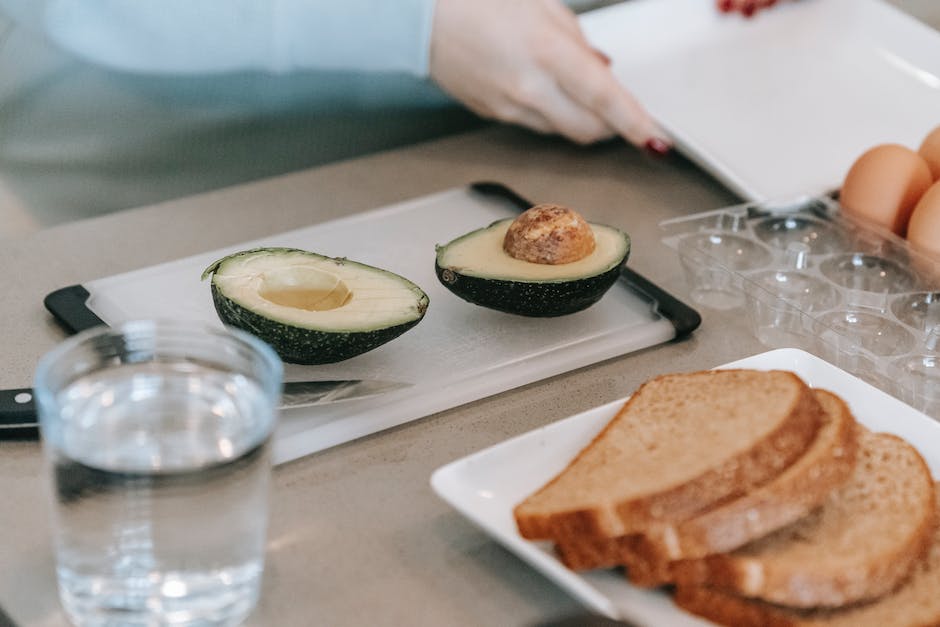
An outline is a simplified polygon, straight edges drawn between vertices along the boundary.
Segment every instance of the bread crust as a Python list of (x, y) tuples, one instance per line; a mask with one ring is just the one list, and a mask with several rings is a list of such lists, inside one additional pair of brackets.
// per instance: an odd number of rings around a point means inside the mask
[(647, 559), (640, 550), (643, 539), (641, 534), (632, 534), (612, 539), (600, 538), (591, 538), (573, 543), (558, 543), (555, 548), (558, 557), (567, 568), (578, 571), (606, 568), (625, 568), (625, 575), (630, 582), (639, 587), (650, 588), (659, 586), (671, 581), (669, 563)]
[(940, 481), (933, 485), (934, 499), (934, 529), (923, 555), (915, 562), (910, 574), (897, 589), (873, 601), (834, 608), (822, 608), (804, 609), (788, 607), (745, 597), (712, 588), (679, 586), (672, 597), (677, 605), (687, 611), (720, 624), (742, 627), (940, 627), (940, 527), (936, 526), (940, 518)]
[(796, 617), (787, 615), (787, 611), (780, 611), (772, 605), (753, 601), (707, 588), (691, 587), (678, 587), (673, 594), (673, 600), (677, 606), (692, 614), (702, 617), (717, 624), (738, 627), (798, 627), (799, 623)]
[(561, 562), (569, 569), (576, 571), (613, 568), (623, 566), (628, 566), (634, 556), (638, 557), (639, 546), (642, 541), (642, 534), (630, 534), (614, 538), (595, 538), (591, 537), (569, 542), (558, 542), (555, 546), (556, 554)]
[[(798, 392), (784, 419), (762, 439), (752, 443), (737, 455), (730, 456), (717, 465), (682, 484), (624, 502), (609, 504), (599, 503), (591, 507), (546, 513), (525, 511), (528, 498), (513, 510), (519, 532), (524, 538), (574, 542), (583, 537), (612, 538), (642, 532), (655, 525), (684, 520), (722, 500), (736, 498), (778, 474), (802, 454), (813, 439), (820, 425), (822, 410), (810, 388), (792, 372), (775, 371), (793, 379)], [(662, 377), (658, 377), (641, 386), (610, 423), (568, 465), (567, 470), (603, 440), (617, 421), (629, 419), (631, 407), (647, 388)], [(707, 371), (689, 374), (696, 376), (716, 376), (730, 371)], [(538, 491), (537, 495), (552, 488), (564, 471)]]
[[(894, 435), (864, 433), (861, 445), (864, 450), (867, 440), (889, 442), (909, 456), (912, 467), (909, 479), (917, 494), (918, 506), (915, 511), (904, 512), (917, 520), (908, 534), (893, 538), (893, 543), (876, 551), (870, 547), (859, 547), (859, 554), (864, 553), (865, 560), (835, 561), (823, 555), (812, 563), (794, 563), (790, 560), (778, 560), (773, 557), (804, 541), (801, 536), (804, 519), (785, 529), (789, 539), (781, 541), (769, 554), (748, 555), (746, 548), (729, 554), (717, 554), (694, 560), (683, 560), (673, 564), (672, 573), (679, 585), (686, 588), (706, 586), (793, 607), (835, 607), (876, 598), (896, 588), (910, 572), (912, 567), (930, 545), (935, 527), (936, 498), (929, 469), (917, 451), (906, 442)], [(863, 476), (855, 478), (846, 485), (851, 489), (853, 481), (865, 481)], [(894, 473), (894, 468), (882, 468), (885, 473)], [(840, 499), (839, 491), (830, 498)]]
[(580, 571), (601, 568), (625, 568), (625, 575), (635, 586), (647, 588), (657, 587), (671, 580), (669, 573), (670, 566), (669, 562), (659, 562), (647, 559), (643, 556), (639, 548), (643, 538), (638, 533), (612, 539), (600, 538), (589, 538), (584, 541), (569, 544), (563, 543), (556, 544), (556, 553), (563, 564), (571, 570)]
[[(940, 528), (935, 528), (925, 554), (915, 565), (909, 578), (895, 591), (872, 602), (831, 609), (796, 609), (747, 598), (730, 593), (703, 587), (679, 587), (675, 590), (674, 599), (677, 605), (685, 610), (721, 624), (743, 627), (937, 627), (940, 623)], [(940, 483), (934, 483), (935, 504), (940, 508)], [(940, 511), (934, 509), (934, 519), (940, 518)]]

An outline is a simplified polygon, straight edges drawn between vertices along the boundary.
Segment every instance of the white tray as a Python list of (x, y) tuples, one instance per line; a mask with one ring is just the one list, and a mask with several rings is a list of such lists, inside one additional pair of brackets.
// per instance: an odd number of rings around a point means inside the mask
[(880, 0), (823, 0), (784, 2), (748, 20), (737, 14), (720, 14), (711, 0), (633, 0), (585, 14), (580, 21), (588, 39), (613, 59), (613, 71), (675, 139), (677, 147), (745, 199), (764, 200), (821, 194), (838, 188), (852, 162), (867, 149), (879, 143), (902, 143), (916, 150), (923, 138), (940, 122), (940, 33)]
[(83, 283), (82, 313), (91, 312), (109, 325), (140, 318), (171, 318), (203, 321), (221, 325), (213, 308), (208, 282), (199, 281), (202, 271), (215, 260), (233, 252), (259, 246), (295, 247), (331, 256), (342, 256), (397, 272), (420, 285), (431, 301), (425, 318), (412, 330), (371, 352), (340, 363), (318, 366), (286, 366), (287, 380), (381, 379), (408, 382), (413, 386), (365, 399), (283, 411), (275, 439), (275, 460), (279, 463), (525, 384), (666, 341), (676, 336), (677, 327), (658, 312), (667, 310), (621, 280), (597, 305), (573, 315), (545, 319), (516, 316), (485, 309), (460, 300), (441, 285), (434, 272), (435, 247), (464, 233), (518, 213), (521, 200), (499, 185), (486, 184), (458, 188), (348, 217), (139, 270)]
[[(621, 574), (611, 569), (579, 573), (567, 569), (555, 556), (550, 543), (527, 541), (518, 534), (512, 514), (513, 507), (559, 472), (613, 417), (627, 399), (622, 399), (524, 434), (444, 466), (432, 475), (431, 484), (440, 497), (514, 553), (567, 591), (590, 609), (610, 617), (627, 619), (642, 625), (680, 627), (709, 624), (676, 608), (664, 592), (634, 588)], [(940, 424), (885, 393), (811, 354), (795, 349), (779, 349), (727, 364), (721, 368), (783, 369), (795, 372), (812, 386), (828, 389), (840, 395), (848, 404), (860, 423), (872, 430), (897, 434), (919, 449), (935, 477), (940, 477)]]

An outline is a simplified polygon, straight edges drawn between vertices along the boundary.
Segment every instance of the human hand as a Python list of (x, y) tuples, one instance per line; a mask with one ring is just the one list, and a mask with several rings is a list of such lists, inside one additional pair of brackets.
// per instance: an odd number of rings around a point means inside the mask
[(777, 3), (777, 0), (716, 0), (716, 5), (719, 10), (726, 13), (733, 12), (740, 12), (746, 17), (751, 17), (759, 10), (770, 7)]
[(439, 86), (481, 116), (522, 125), (543, 133), (558, 133), (578, 143), (585, 144), (619, 135), (636, 145), (658, 153), (668, 152), (671, 143), (635, 98), (621, 86), (609, 68), (609, 60), (590, 46), (581, 31), (576, 16), (558, 0), (438, 0), (432, 30), (430, 73)]

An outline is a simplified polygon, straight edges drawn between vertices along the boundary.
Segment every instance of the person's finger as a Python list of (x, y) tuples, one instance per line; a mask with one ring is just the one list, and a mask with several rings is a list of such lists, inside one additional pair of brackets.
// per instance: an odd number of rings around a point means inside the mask
[(592, 49), (571, 42), (567, 49), (559, 51), (554, 69), (554, 73), (561, 88), (573, 99), (602, 119), (619, 134), (636, 146), (645, 146), (653, 139), (658, 140), (660, 146), (669, 144), (668, 136), (658, 127), (645, 109), (627, 90), (622, 87), (608, 67), (593, 55)]
[(484, 117), (510, 123), (519, 124), (545, 134), (560, 134), (577, 143), (586, 144), (615, 136), (617, 132), (601, 118), (570, 98), (555, 82), (551, 76), (533, 73), (524, 81), (515, 83), (498, 97), (485, 101), (467, 97), (465, 104), (473, 111)]
[(504, 97), (501, 101), (485, 103), (469, 101), (465, 101), (466, 105), (477, 114), (485, 118), (507, 123), (520, 125), (542, 134), (552, 134), (556, 132), (555, 126), (539, 111)]
[(580, 144), (588, 144), (615, 136), (617, 132), (605, 120), (573, 99), (559, 86), (549, 78), (540, 86), (536, 97), (521, 104), (537, 112), (548, 121), (556, 132)]
[(534, 111), (522, 111), (520, 114), (520, 120), (517, 124), (544, 135), (556, 135), (557, 133), (552, 124), (542, 115), (538, 112)]
[(664, 154), (670, 150), (671, 144), (667, 136), (656, 124), (636, 98), (620, 84), (610, 70), (611, 61), (607, 55), (591, 46), (574, 17), (572, 21), (575, 31), (570, 39), (558, 41), (555, 47), (555, 64), (552, 70), (560, 86), (573, 99), (591, 111), (603, 120), (616, 132), (632, 143), (658, 154)]
[(544, 135), (555, 135), (557, 131), (553, 124), (540, 112), (522, 107), (516, 107), (513, 111), (507, 114), (503, 121), (519, 125)]
[(581, 37), (581, 30), (577, 17), (572, 10), (560, 2), (553, 2), (542, 2), (548, 9), (547, 13), (554, 24), (573, 37)]

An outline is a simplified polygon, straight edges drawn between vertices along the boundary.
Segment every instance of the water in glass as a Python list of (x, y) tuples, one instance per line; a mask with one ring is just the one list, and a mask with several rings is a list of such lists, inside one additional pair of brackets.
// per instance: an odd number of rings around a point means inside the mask
[(243, 375), (191, 363), (153, 362), (102, 370), (80, 378), (59, 393), (60, 431), (48, 434), (53, 469), (59, 587), (65, 608), (73, 622), (82, 625), (223, 625), (239, 623), (256, 603), (263, 563), (269, 469), (268, 439), (275, 419), (259, 385)]

